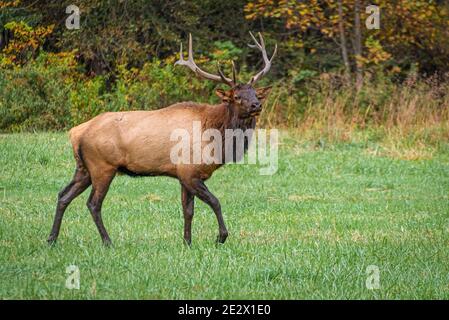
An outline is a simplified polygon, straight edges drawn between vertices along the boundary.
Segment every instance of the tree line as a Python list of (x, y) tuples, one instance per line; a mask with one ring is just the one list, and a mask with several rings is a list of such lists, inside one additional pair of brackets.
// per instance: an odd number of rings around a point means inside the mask
[[(260, 69), (262, 62), (258, 53), (247, 46), (250, 41), (249, 31), (262, 32), (269, 49), (278, 43), (278, 57), (266, 82), (274, 83), (276, 87), (272, 94), (273, 109), (285, 113), (293, 112), (293, 117), (301, 114), (323, 85), (335, 90), (368, 90), (375, 83), (399, 86), (406, 83), (411, 76), (443, 83), (449, 70), (449, 2), (442, 0), (206, 0), (62, 0), (0, 0), (0, 112), (8, 125), (0, 124), (3, 129), (18, 125), (37, 112), (37, 118), (42, 120), (40, 109), (64, 98), (69, 103), (65, 110), (51, 111), (66, 119), (71, 111), (73, 120), (53, 120), (54, 115), (46, 114), (52, 124), (38, 127), (62, 128), (82, 120), (79, 114), (85, 112), (87, 117), (104, 110), (117, 109), (157, 108), (178, 100), (199, 97), (209, 101), (213, 86), (209, 84), (201, 84), (183, 71), (173, 68), (181, 42), (186, 43), (189, 32), (193, 35), (196, 60), (209, 70), (215, 70), (219, 61), (229, 73), (231, 60), (235, 62), (239, 74), (243, 77)], [(30, 100), (44, 99), (32, 112), (14, 92), (16, 85), (27, 87)], [(66, 22), (70, 15), (66, 10), (71, 4), (79, 7), (79, 28), (67, 29)], [(48, 80), (38, 80), (48, 76), (62, 79), (57, 89), (43, 87)], [(359, 109), (375, 103), (371, 100), (353, 106)], [(154, 92), (160, 92), (159, 100), (149, 97)], [(89, 97), (90, 105), (83, 101), (83, 97)]]

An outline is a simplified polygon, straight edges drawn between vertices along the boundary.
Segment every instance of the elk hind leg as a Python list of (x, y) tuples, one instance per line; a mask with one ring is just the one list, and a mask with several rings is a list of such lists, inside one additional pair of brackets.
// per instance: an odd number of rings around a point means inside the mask
[(77, 166), (74, 176), (72, 180), (58, 195), (58, 199), (56, 211), (52, 229), (47, 241), (49, 244), (53, 244), (57, 240), (59, 233), (64, 213), (69, 204), (78, 196), (88, 188), (91, 184), (91, 180), (88, 171), (82, 166)]

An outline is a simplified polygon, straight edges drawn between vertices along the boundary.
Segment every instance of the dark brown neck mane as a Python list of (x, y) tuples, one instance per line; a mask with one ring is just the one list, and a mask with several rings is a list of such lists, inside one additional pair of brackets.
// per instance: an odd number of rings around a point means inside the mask
[[(223, 152), (222, 152), (224, 158), (225, 153), (225, 129), (238, 130), (242, 130), (244, 135), (247, 130), (254, 130), (256, 123), (256, 117), (254, 116), (246, 118), (239, 118), (238, 113), (236, 106), (230, 104), (226, 104), (225, 107), (226, 112), (222, 126), (219, 129), (222, 135), (222, 144)], [(234, 139), (233, 144), (233, 153), (234, 157), (233, 162), (239, 161), (240, 157), (237, 156), (237, 152), (236, 139)], [(245, 134), (244, 143), (244, 153), (246, 153), (250, 142)], [(223, 162), (225, 160), (223, 157)]]

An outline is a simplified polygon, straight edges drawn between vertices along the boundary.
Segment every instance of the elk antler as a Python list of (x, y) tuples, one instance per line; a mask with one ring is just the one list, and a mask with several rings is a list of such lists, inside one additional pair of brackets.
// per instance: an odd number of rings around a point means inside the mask
[(276, 43), (275, 48), (272, 56), (270, 60), (268, 58), (265, 46), (264, 40), (260, 32), (258, 33), (260, 41), (260, 43), (259, 43), (251, 32), (249, 32), (251, 36), (255, 43), (254, 45), (249, 45), (251, 44), (247, 45), (252, 48), (258, 48), (262, 53), (263, 58), (265, 66), (264, 67), (261, 71), (252, 77), (248, 84), (252, 85), (256, 82), (264, 75), (269, 71), (271, 67), (271, 63), (277, 52), (277, 45)]
[(182, 65), (186, 66), (192, 70), (197, 76), (214, 81), (224, 83), (232, 87), (236, 86), (235, 71), (234, 64), (232, 64), (233, 68), (233, 75), (234, 79), (232, 80), (224, 76), (222, 70), (218, 66), (219, 75), (214, 75), (204, 71), (199, 68), (194, 61), (193, 57), (192, 38), (191, 34), (189, 32), (189, 38), (188, 59), (185, 61), (183, 57), (182, 42), (180, 48), (180, 59), (174, 63), (177, 65)]

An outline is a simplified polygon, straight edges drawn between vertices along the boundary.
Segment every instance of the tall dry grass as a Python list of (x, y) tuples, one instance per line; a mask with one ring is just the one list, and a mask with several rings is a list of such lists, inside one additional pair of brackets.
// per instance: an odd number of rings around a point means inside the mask
[(287, 86), (277, 85), (270, 98), (261, 119), (261, 124), (269, 127), (294, 128), (300, 138), (310, 140), (325, 140), (329, 142), (338, 142), (368, 140), (378, 142), (382, 147), (381, 153), (404, 159), (415, 159), (430, 158), (441, 145), (449, 142), (449, 76), (442, 80), (435, 77), (420, 80), (414, 75), (409, 76), (404, 82), (397, 84), (384, 80), (371, 81), (367, 79), (360, 91), (356, 91), (354, 87), (342, 85), (338, 78), (324, 74), (318, 81), (313, 82), (306, 87), (306, 95), (295, 95), (295, 91)]

